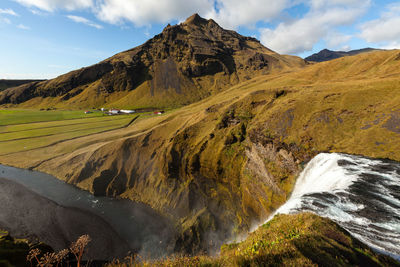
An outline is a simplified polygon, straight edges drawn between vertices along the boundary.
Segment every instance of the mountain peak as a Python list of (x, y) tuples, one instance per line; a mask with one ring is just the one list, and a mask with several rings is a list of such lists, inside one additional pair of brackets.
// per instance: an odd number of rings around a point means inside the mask
[[(302, 66), (305, 62), (295, 57), (291, 62), (265, 47), (260, 42), (253, 38), (243, 36), (234, 31), (222, 29), (213, 19), (205, 19), (194, 13), (184, 22), (177, 25), (167, 25), (161, 33), (155, 36), (142, 45), (117, 54), (97, 64), (65, 74), (52, 80), (0, 92), (0, 104), (18, 104), (37, 97), (57, 97), (65, 104), (72, 102), (77, 103), (88, 95), (95, 95), (96, 102), (90, 102), (89, 106), (110, 104), (107, 99), (112, 94), (116, 95), (124, 92), (129, 98), (119, 99), (115, 106), (130, 107), (154, 107), (156, 102), (161, 108), (167, 105), (176, 106), (194, 102), (213, 92), (218, 92), (238, 83), (249, 79), (257, 75), (284, 68), (290, 68), (294, 66)], [(83, 100), (84, 105), (89, 102)]]
[(193, 16), (188, 17), (184, 23), (184, 24), (191, 25), (199, 25), (208, 23), (208, 20), (205, 19), (200, 16), (196, 13), (192, 15)]

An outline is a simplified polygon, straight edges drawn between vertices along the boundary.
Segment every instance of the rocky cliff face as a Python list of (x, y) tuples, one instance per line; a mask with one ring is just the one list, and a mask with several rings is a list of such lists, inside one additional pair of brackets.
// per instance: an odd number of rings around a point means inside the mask
[(95, 65), (70, 72), (55, 79), (9, 89), (0, 94), (0, 104), (19, 104), (41, 106), (41, 99), (46, 98), (46, 105), (61, 107), (89, 107), (103, 105), (126, 107), (153, 107), (178, 106), (196, 101), (239, 82), (249, 79), (258, 75), (295, 67), (303, 66), (304, 62), (300, 58), (280, 55), (264, 47), (256, 39), (242, 36), (235, 32), (223, 29), (215, 21), (204, 19), (195, 14), (179, 25), (167, 26), (161, 33), (140, 46), (118, 54)]

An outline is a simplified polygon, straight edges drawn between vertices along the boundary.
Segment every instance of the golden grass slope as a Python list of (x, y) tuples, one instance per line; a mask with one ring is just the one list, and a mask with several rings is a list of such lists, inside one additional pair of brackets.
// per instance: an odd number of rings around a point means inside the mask
[[(400, 160), (400, 50), (394, 50), (352, 56), (312, 65), (297, 71), (259, 76), (200, 101), (160, 116), (143, 118), (127, 128), (60, 142), (52, 146), (0, 156), (0, 163), (26, 168), (34, 167), (96, 194), (125, 197), (145, 203), (173, 219), (181, 233), (176, 242), (176, 250), (190, 253), (209, 248), (209, 237), (222, 241), (232, 235), (249, 229), (251, 225), (264, 219), (286, 200), (292, 189), (296, 176), (302, 168), (302, 164), (321, 151), (341, 152)], [(212, 246), (217, 247), (222, 243), (215, 242)]]

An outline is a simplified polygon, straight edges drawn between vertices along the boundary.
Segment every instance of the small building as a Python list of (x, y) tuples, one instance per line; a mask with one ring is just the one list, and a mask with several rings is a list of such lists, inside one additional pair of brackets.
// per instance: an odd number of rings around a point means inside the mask
[(132, 114), (136, 112), (135, 110), (120, 110), (121, 113), (130, 114)]
[(110, 109), (109, 112), (109, 114), (115, 115), (120, 113), (121, 111), (118, 109)]

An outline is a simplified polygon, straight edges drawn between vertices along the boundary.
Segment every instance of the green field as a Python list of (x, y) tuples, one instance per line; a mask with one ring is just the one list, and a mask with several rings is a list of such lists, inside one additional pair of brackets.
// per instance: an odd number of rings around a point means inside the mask
[(0, 110), (0, 126), (18, 124), (39, 122), (64, 120), (84, 118), (88, 118), (104, 116), (103, 112), (95, 112), (88, 114), (84, 114), (84, 111), (81, 110), (77, 111), (53, 110), (45, 111), (47, 110), (22, 110), (8, 109)]
[(10, 154), (9, 153), (25, 151), (32, 149), (48, 146), (63, 141), (73, 139), (79, 137), (120, 128), (127, 126), (138, 115), (129, 115), (107, 116), (100, 112), (95, 112), (90, 114), (86, 114), (82, 111), (60, 111), (56, 110), (50, 111), (24, 110), (0, 110), (0, 155)]

